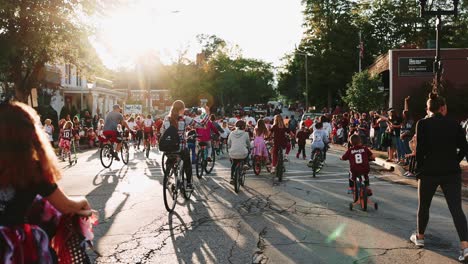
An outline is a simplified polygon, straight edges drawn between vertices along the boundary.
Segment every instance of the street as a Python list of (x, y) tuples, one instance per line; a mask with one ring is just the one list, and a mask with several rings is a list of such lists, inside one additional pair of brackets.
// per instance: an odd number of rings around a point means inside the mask
[[(180, 201), (173, 214), (168, 214), (164, 207), (162, 189), (163, 176), (160, 165), (161, 155), (154, 150), (150, 152), (150, 159), (145, 159), (142, 152), (131, 152), (129, 165), (114, 161), (110, 169), (104, 169), (99, 160), (98, 149), (89, 150), (79, 154), (78, 163), (70, 168), (67, 163), (59, 163), (64, 169), (64, 175), (59, 184), (70, 196), (86, 196), (94, 209), (98, 210), (100, 215), (99, 225), (95, 229), (95, 246), (101, 257), (90, 253), (97, 263), (457, 263), (458, 238), (444, 198), (438, 194), (433, 199), (425, 249), (418, 249), (407, 240), (416, 225), (417, 191), (413, 187), (391, 183), (380, 179), (386, 175), (375, 169), (371, 174), (371, 185), (374, 194), (371, 198), (379, 203), (379, 211), (370, 208), (365, 212), (356, 207), (352, 212), (348, 207), (352, 197), (346, 193), (348, 163), (339, 160), (342, 151), (332, 147), (328, 153), (326, 165), (314, 179), (305, 161), (296, 159), (294, 150), (290, 155), (290, 162), (286, 163), (287, 170), (284, 182), (278, 183), (264, 169), (260, 176), (254, 176), (252, 169), (248, 173), (245, 187), (237, 194), (229, 183), (230, 167), (228, 158), (217, 160), (213, 173), (199, 180), (194, 177), (196, 189), (188, 202)], [(468, 210), (465, 202), (464, 211)]]

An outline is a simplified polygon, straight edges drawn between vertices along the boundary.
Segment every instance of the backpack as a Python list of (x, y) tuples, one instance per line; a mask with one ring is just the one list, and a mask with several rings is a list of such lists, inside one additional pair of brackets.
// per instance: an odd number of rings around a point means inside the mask
[(171, 125), (168, 129), (165, 130), (161, 137), (159, 141), (159, 150), (165, 152), (176, 152), (180, 150), (180, 141), (177, 128)]

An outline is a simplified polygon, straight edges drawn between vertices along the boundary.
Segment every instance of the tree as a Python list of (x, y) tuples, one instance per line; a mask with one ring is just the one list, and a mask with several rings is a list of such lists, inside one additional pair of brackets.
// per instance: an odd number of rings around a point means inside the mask
[(44, 77), (45, 65), (49, 63), (65, 62), (74, 64), (84, 74), (94, 71), (101, 64), (94, 50), (88, 41), (89, 28), (79, 19), (96, 9), (95, 0), (2, 0), (0, 4), (0, 71), (5, 77), (5, 83), (13, 83), (16, 99), (25, 102), (33, 87), (37, 87)]
[(373, 110), (379, 109), (383, 106), (382, 93), (378, 89), (379, 86), (381, 86), (381, 82), (377, 76), (372, 76), (366, 71), (362, 71), (364, 72), (357, 73), (353, 76), (352, 81), (349, 85), (345, 95), (342, 99), (351, 109), (356, 110), (360, 112), (367, 112)]

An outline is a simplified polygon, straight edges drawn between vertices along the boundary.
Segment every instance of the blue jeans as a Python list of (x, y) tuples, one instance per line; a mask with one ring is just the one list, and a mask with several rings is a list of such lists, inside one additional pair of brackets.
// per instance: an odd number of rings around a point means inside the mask
[(397, 137), (396, 140), (396, 146), (398, 159), (401, 160), (405, 158), (405, 154), (409, 154), (410, 153), (406, 153), (406, 149), (405, 149), (403, 141), (399, 138), (401, 137)]
[(196, 163), (196, 144), (194, 143), (188, 143), (187, 146), (189, 150), (191, 153), (192, 159), (191, 159), (193, 164), (195, 161)]

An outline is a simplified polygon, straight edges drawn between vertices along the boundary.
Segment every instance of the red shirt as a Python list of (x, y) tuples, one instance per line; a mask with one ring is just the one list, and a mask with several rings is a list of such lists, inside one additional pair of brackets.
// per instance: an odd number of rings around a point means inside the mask
[(304, 121), (304, 125), (308, 128), (310, 128), (312, 126), (313, 122), (311, 119), (307, 119)]
[(372, 155), (372, 153), (367, 147), (360, 145), (349, 148), (347, 151), (342, 157), (343, 160), (349, 160), (351, 173), (356, 174), (367, 175), (370, 171), (369, 159)]

